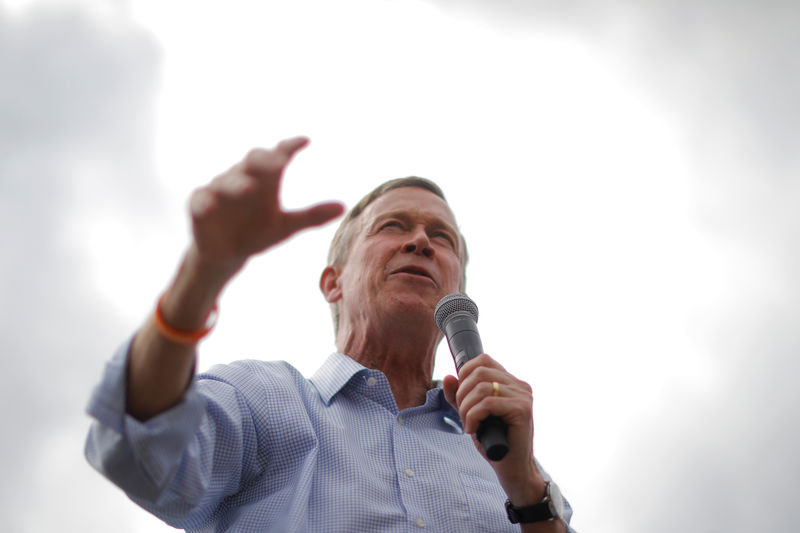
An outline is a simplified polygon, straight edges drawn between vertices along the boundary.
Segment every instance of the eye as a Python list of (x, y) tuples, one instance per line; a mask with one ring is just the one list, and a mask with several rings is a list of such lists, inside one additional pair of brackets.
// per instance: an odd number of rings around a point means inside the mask
[(455, 240), (453, 236), (449, 232), (441, 231), (435, 231), (432, 236), (435, 239), (443, 240), (451, 247), (455, 248)]
[(395, 220), (389, 220), (380, 225), (379, 229), (382, 230), (388, 228), (398, 228), (402, 229), (403, 227), (401, 223), (399, 221)]

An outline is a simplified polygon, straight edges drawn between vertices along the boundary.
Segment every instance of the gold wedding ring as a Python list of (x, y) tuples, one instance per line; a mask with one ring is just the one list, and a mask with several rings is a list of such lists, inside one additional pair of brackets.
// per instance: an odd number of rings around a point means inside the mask
[(500, 386), (498, 382), (492, 382), (492, 396), (499, 396)]

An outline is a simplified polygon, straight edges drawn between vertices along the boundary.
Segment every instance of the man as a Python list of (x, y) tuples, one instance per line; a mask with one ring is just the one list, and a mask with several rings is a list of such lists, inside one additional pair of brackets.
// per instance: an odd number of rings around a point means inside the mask
[[(193, 194), (190, 203), (194, 238), (175, 277), (159, 301), (156, 311), (111, 361), (90, 402), (89, 413), (95, 418), (85, 450), (92, 465), (124, 489), (132, 499), (170, 524), (192, 531), (348, 532), (421, 530), (567, 532), (571, 509), (557, 506), (561, 496), (534, 459), (531, 388), (484, 354), (463, 365), (458, 379), (448, 375), (439, 389), (432, 382), (435, 350), (442, 337), (433, 320), (433, 309), (442, 296), (463, 290), (466, 249), (454, 217), (437, 186), (420, 179), (394, 181), (375, 191), (352, 210), (333, 240), (329, 265), (323, 271), (319, 287), (334, 311), (337, 351), (309, 381), (286, 363), (244, 361), (216, 368), (193, 379), (197, 342), (211, 330), (208, 323), (221, 290), (249, 259), (305, 228), (325, 223), (343, 212), (340, 203), (326, 203), (298, 212), (283, 212), (278, 201), (278, 188), (285, 166), (307, 142), (305, 138), (284, 140), (273, 150), (253, 150), (244, 160)], [(488, 461), (473, 434), (489, 414), (501, 417), (508, 425), (509, 454), (499, 462)], [(521, 526), (513, 525), (508, 517), (523, 519)], [(560, 515), (548, 520), (556, 506)]]

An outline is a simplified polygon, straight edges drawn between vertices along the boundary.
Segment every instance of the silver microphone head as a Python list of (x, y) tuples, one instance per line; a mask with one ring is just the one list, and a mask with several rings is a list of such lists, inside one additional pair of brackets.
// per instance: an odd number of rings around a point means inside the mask
[(478, 318), (478, 308), (474, 301), (467, 296), (459, 293), (453, 293), (442, 298), (438, 303), (435, 309), (434, 316), (435, 321), (440, 330), (444, 331), (446, 319), (455, 313), (466, 313), (470, 315), (477, 324)]

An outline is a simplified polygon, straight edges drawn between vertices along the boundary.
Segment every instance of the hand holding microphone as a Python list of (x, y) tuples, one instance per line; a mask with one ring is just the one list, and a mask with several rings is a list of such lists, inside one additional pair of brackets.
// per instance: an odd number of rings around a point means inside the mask
[[(462, 294), (451, 294), (441, 299), (436, 307), (434, 315), (436, 324), (446, 337), (458, 371), (463, 364), (483, 353), (482, 343), (477, 329), (478, 309), (476, 304), (468, 297)], [(500, 461), (507, 454), (509, 447), (507, 440), (508, 426), (500, 417), (490, 415), (482, 421), (476, 434), (488, 458), (493, 461)], [(492, 395), (497, 396), (499, 392), (499, 382), (492, 382)]]

